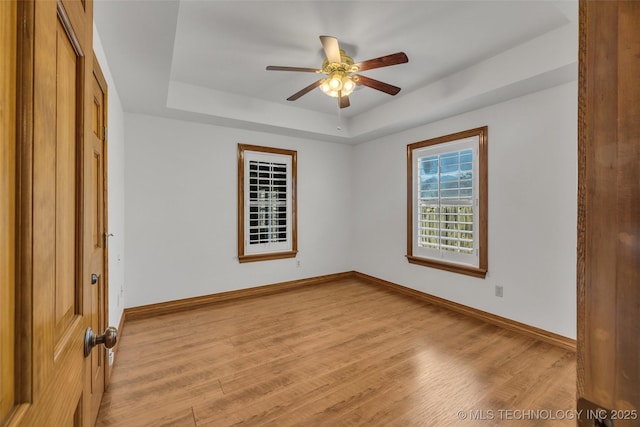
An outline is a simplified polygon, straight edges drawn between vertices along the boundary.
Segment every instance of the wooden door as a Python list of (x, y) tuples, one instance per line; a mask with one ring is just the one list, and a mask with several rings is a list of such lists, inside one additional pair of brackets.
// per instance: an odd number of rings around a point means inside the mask
[(640, 5), (638, 1), (581, 1), (580, 7), (579, 153), (578, 282), (578, 363), (577, 381), (578, 409), (585, 411), (580, 426), (606, 425), (623, 426), (640, 426), (640, 179)]
[(91, 414), (86, 411), (89, 392), (84, 387), (90, 358), (84, 358), (84, 335), (92, 317), (92, 294), (89, 258), (91, 239), (87, 232), (89, 209), (94, 189), (88, 183), (90, 150), (86, 148), (91, 127), (90, 110), (92, 67), (92, 0), (24, 1), (17, 2), (16, 11), (16, 66), (16, 122), (15, 225), (15, 322), (13, 346), (15, 350), (13, 392), (2, 424), (30, 426), (71, 426), (92, 425)]
[(0, 425), (13, 409), (15, 397), (15, 253), (15, 123), (16, 48), (17, 44), (17, 1), (1, 1), (0, 6)]
[[(90, 275), (94, 277), (90, 291), (89, 305), (87, 310), (92, 330), (101, 333), (107, 328), (108, 298), (108, 285), (106, 251), (107, 204), (106, 184), (107, 180), (106, 171), (106, 116), (107, 88), (105, 80), (97, 60), (94, 55), (91, 90), (91, 131), (87, 145), (88, 159), (88, 184), (91, 188), (89, 205), (86, 218), (88, 228), (87, 233), (90, 239), (88, 258), (87, 263), (90, 269)], [(105, 388), (108, 368), (108, 350), (102, 346), (94, 347), (89, 356), (89, 365), (87, 371), (85, 389), (86, 414), (92, 422), (91, 426), (95, 422)]]

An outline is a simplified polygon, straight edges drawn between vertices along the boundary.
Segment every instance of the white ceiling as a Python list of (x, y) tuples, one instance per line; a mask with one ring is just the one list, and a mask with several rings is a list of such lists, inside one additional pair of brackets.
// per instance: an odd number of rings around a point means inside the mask
[[(95, 22), (124, 110), (228, 126), (349, 143), (360, 142), (448, 116), (577, 79), (577, 1), (338, 1), (96, 0), (94, 8)], [(395, 97), (361, 86), (350, 96), (351, 106), (338, 112), (337, 102), (316, 89), (291, 103), (286, 98), (319, 78), (316, 74), (264, 70), (267, 65), (320, 68), (324, 57), (318, 35), (337, 36), (341, 47), (357, 62), (401, 51), (409, 57), (409, 63), (367, 71), (362, 74), (403, 88)]]

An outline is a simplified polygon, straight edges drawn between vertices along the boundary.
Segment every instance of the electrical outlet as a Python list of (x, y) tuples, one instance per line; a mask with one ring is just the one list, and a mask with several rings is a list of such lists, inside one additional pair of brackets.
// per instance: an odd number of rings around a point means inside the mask
[(301, 262), (302, 261), (298, 260), (296, 262), (296, 267), (299, 268), (301, 267)]
[(496, 285), (495, 288), (495, 296), (498, 297), (503, 297), (503, 286)]

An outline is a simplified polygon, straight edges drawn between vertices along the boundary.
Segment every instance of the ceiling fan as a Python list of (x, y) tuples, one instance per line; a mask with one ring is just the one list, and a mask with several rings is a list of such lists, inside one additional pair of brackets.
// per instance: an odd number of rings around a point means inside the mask
[(321, 69), (283, 66), (267, 66), (266, 70), (286, 71), (309, 72), (328, 75), (292, 95), (286, 100), (294, 101), (318, 87), (327, 95), (337, 98), (339, 107), (344, 108), (350, 106), (349, 95), (357, 85), (363, 85), (394, 96), (402, 89), (398, 87), (356, 73), (367, 70), (389, 66), (408, 62), (408, 58), (404, 51), (356, 63), (339, 46), (338, 41), (335, 37), (327, 36), (319, 36), (326, 56)]

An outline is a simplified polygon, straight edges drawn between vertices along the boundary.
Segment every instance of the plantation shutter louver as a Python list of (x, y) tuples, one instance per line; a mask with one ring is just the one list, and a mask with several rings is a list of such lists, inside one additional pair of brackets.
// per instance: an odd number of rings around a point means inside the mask
[(249, 245), (279, 242), (285, 242), (287, 238), (287, 167), (285, 163), (270, 162), (251, 160), (249, 164), (249, 198), (248, 202), (249, 208)]

